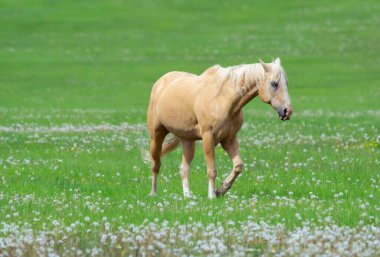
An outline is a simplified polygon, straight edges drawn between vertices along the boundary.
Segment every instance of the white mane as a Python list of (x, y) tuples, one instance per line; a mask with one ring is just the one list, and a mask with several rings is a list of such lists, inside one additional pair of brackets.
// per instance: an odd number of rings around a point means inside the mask
[(259, 62), (255, 64), (247, 64), (223, 68), (219, 66), (220, 68), (219, 74), (223, 77), (223, 82), (220, 87), (222, 87), (226, 84), (230, 83), (238, 94), (242, 96), (254, 86), (258, 84), (260, 81), (264, 80), (264, 70)]

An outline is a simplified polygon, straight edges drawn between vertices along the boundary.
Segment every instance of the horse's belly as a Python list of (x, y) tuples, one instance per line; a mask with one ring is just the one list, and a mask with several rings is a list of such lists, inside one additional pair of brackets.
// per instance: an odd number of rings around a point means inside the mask
[(162, 122), (166, 129), (170, 132), (178, 137), (191, 140), (197, 140), (201, 139), (200, 129), (198, 124), (188, 124), (180, 122), (175, 122), (171, 121), (169, 122)]
[(157, 102), (156, 109), (157, 118), (159, 119), (160, 123), (164, 125), (166, 129), (175, 135), (182, 138), (191, 139), (200, 139), (200, 133), (198, 121), (195, 113), (193, 109), (194, 103), (194, 97), (180, 93), (175, 94), (170, 91), (160, 96)]
[(200, 140), (201, 138), (200, 134), (198, 129), (193, 129), (191, 130), (180, 130), (182, 131), (176, 130), (168, 130), (172, 133), (178, 137), (185, 139), (192, 140)]

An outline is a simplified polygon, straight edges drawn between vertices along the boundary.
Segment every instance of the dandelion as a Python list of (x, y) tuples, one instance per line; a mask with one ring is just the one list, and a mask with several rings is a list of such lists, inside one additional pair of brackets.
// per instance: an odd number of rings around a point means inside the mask
[(100, 241), (102, 244), (106, 244), (107, 234), (102, 234), (101, 237)]
[(115, 235), (111, 235), (110, 237), (111, 241), (111, 245), (115, 245), (117, 241), (117, 236)]
[(105, 226), (105, 230), (109, 231), (110, 229), (110, 224), (111, 223), (107, 222), (103, 225)]

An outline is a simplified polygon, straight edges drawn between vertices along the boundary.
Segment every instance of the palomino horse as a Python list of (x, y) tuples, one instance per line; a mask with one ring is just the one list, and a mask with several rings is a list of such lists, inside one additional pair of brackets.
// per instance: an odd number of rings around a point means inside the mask
[[(152, 90), (147, 115), (147, 125), (150, 135), (150, 145), (152, 180), (152, 186), (151, 195), (155, 195), (157, 188), (157, 176), (161, 164), (160, 157), (172, 150), (181, 143), (183, 148), (182, 163), (180, 169), (184, 195), (190, 196), (188, 176), (191, 162), (194, 156), (195, 140), (203, 140), (203, 147), (209, 182), (208, 197), (213, 198), (225, 194), (231, 187), (237, 177), (241, 173), (243, 165), (240, 155), (237, 137), (237, 133), (242, 126), (243, 120), (242, 108), (251, 100), (258, 95), (266, 103), (272, 105), (282, 121), (289, 120), (292, 113), (291, 103), (287, 88), (287, 77), (278, 57), (273, 63), (264, 63), (260, 59), (260, 63), (235, 66), (224, 68), (218, 65), (211, 67), (198, 76), (190, 73), (176, 71), (167, 73), (156, 82)], [(231, 173), (224, 181), (219, 189), (215, 190), (215, 182), (217, 174), (215, 166), (215, 146), (220, 143), (233, 162), (233, 168)], [(165, 137), (170, 133), (175, 136), (171, 139), (164, 142)]]

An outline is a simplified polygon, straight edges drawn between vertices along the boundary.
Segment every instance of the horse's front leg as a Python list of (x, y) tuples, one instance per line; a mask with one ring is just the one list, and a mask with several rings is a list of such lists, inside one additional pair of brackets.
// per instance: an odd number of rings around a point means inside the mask
[(219, 196), (224, 195), (232, 186), (232, 185), (238, 176), (241, 172), (243, 167), (243, 163), (240, 157), (239, 147), (238, 142), (236, 137), (235, 135), (232, 139), (221, 142), (223, 149), (227, 152), (233, 163), (233, 169), (229, 176), (225, 179), (221, 187), (216, 191), (216, 195)]
[(211, 131), (207, 131), (202, 134), (203, 146), (204, 153), (207, 169), (207, 173), (209, 181), (208, 192), (208, 197), (211, 199), (216, 197), (215, 186), (215, 182), (217, 174), (217, 172), (215, 166), (215, 140), (212, 132)]

